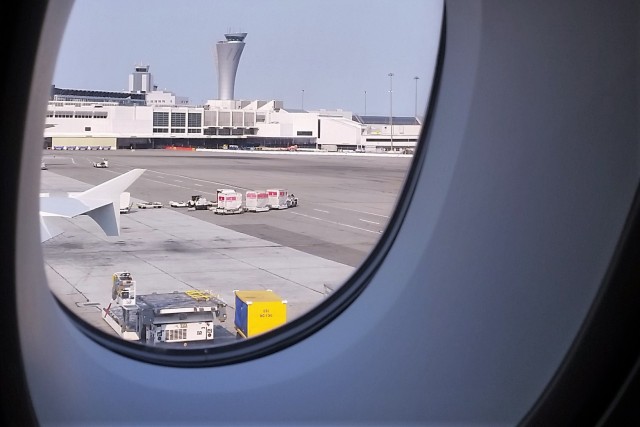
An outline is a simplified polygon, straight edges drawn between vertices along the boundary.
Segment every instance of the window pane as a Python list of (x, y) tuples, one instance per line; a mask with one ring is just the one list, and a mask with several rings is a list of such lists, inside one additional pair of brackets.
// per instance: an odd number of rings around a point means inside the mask
[[(44, 160), (48, 168), (42, 171), (43, 210), (67, 213), (69, 217), (44, 217), (43, 243), (47, 275), (52, 292), (77, 315), (108, 334), (154, 346), (193, 348), (231, 344), (275, 329), (309, 312), (355, 274), (378, 242), (392, 214), (419, 143), (439, 43), (441, 2), (407, 1), (400, 6), (393, 2), (254, 2), (251, 8), (233, 3), (197, 2), (179, 10), (170, 2), (129, 2), (120, 0), (104, 4), (76, 1), (63, 41), (46, 116)], [(243, 28), (211, 25), (210, 16), (243, 17)], [(155, 28), (183, 23), (181, 31), (157, 32)], [(81, 35), (89, 26), (94, 36), (90, 45)], [(138, 168), (145, 171), (127, 182), (128, 173)], [(433, 26), (424, 26), (425, 15), (432, 17)], [(135, 35), (121, 28), (137, 28)]]

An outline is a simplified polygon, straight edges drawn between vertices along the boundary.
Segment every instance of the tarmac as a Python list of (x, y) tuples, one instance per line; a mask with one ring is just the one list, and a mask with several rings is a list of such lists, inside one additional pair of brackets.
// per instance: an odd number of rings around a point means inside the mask
[[(58, 218), (57, 224), (65, 232), (43, 243), (45, 268), (50, 288), (57, 298), (85, 321), (106, 333), (116, 334), (102, 318), (102, 312), (111, 302), (111, 283), (113, 272), (129, 271), (135, 280), (138, 294), (207, 290), (228, 303), (226, 322), (216, 322), (214, 346), (235, 339), (233, 290), (272, 290), (287, 301), (287, 319), (292, 320), (323, 301), (328, 290), (339, 286), (354, 273), (376, 243), (392, 210), (410, 163), (410, 158), (357, 157), (352, 155), (334, 156), (306, 156), (222, 152), (182, 153), (165, 150), (123, 150), (111, 152), (81, 151), (43, 153), (48, 169), (42, 171), (41, 192), (82, 191), (136, 167), (148, 169), (129, 189), (134, 203), (131, 213), (121, 215), (121, 234), (116, 237), (108, 237), (92, 219), (83, 215), (72, 219)], [(200, 194), (213, 200), (216, 188), (234, 188), (242, 192), (249, 189), (285, 188), (299, 196), (300, 206), (286, 210), (218, 216), (210, 211), (192, 211), (169, 207), (169, 200), (188, 200), (192, 194)], [(136, 202), (161, 201), (165, 207), (158, 209), (137, 209)], [(108, 156), (109, 169), (92, 168), (91, 162)]]

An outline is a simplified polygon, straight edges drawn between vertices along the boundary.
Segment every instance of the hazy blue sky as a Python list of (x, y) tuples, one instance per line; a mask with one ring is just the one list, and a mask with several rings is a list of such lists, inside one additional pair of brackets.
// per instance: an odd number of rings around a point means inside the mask
[(416, 82), (413, 76), (418, 76), (418, 114), (424, 112), (431, 83), (441, 18), (436, 12), (441, 9), (442, 0), (252, 0), (172, 0), (76, 0), (64, 36), (52, 84), (62, 88), (119, 91), (128, 90), (128, 77), (136, 64), (148, 64), (157, 87), (190, 98), (191, 103), (202, 103), (218, 96), (215, 62), (215, 45), (228, 31), (248, 33), (236, 77), (235, 99), (281, 99), (288, 108), (301, 108), (304, 89), (304, 109), (343, 109), (364, 114), (366, 93), (366, 113), (370, 115), (388, 115), (390, 107), (388, 73), (393, 72), (393, 114), (409, 116), (415, 114)]

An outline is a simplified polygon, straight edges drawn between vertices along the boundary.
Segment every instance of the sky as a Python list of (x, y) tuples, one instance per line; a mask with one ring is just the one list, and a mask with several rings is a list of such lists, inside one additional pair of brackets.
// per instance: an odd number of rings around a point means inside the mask
[(60, 47), (52, 84), (59, 88), (113, 91), (128, 91), (128, 76), (138, 64), (148, 65), (157, 88), (188, 97), (192, 104), (202, 104), (218, 97), (215, 45), (228, 32), (248, 32), (236, 77), (234, 98), (248, 100), (282, 100), (287, 108), (312, 110), (323, 109), (341, 109), (359, 114), (409, 116), (424, 114), (431, 85), (440, 32), (442, 0), (183, 0), (75, 0)]

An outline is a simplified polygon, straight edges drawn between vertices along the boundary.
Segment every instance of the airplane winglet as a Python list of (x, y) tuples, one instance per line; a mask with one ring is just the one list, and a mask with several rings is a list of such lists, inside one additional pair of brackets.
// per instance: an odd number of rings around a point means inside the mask
[(57, 230), (50, 229), (51, 225), (42, 217), (56, 216), (73, 217), (84, 214), (90, 216), (102, 229), (107, 236), (120, 236), (120, 196), (128, 187), (144, 173), (147, 169), (135, 169), (80, 193), (71, 194), (67, 197), (49, 197), (41, 198), (41, 241), (45, 241), (61, 232)]
[(123, 192), (147, 170), (145, 169), (134, 169), (130, 171), (78, 194), (73, 197), (80, 199), (94, 199), (99, 198), (101, 199), (106, 198), (114, 200), (114, 203), (118, 204), (119, 202), (120, 194)]
[(89, 210), (85, 214), (90, 216), (103, 230), (107, 236), (120, 236), (120, 195), (136, 180), (147, 170), (143, 169), (134, 169), (128, 172), (76, 195), (73, 197), (81, 201), (100, 200), (109, 200), (109, 204)]

